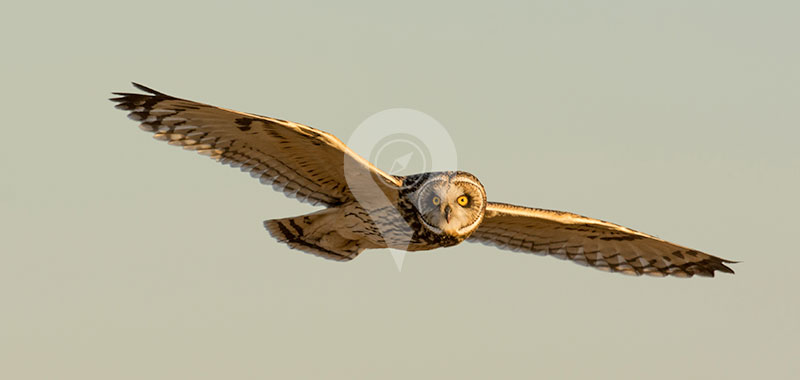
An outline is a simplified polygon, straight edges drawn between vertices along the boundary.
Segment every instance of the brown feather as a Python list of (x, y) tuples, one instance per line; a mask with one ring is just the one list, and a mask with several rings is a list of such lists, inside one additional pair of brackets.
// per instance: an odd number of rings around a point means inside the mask
[(694, 275), (713, 277), (715, 271), (735, 273), (724, 264), (734, 262), (671, 243), (649, 235), (611, 223), (565, 212), (538, 209), (491, 202), (487, 206), (484, 221), (468, 240), (511, 250), (552, 256), (603, 270), (635, 275), (690, 277)]
[[(155, 138), (206, 155), (223, 163), (250, 173), (254, 177), (291, 197), (314, 204), (333, 206), (353, 201), (370, 201), (370, 197), (379, 195), (373, 190), (378, 189), (388, 200), (396, 200), (397, 190), (401, 180), (380, 170), (355, 153), (334, 136), (304, 125), (288, 121), (230, 110), (174, 97), (134, 83), (137, 88), (149, 94), (113, 93), (119, 97), (109, 99), (117, 103), (116, 108), (128, 111), (130, 118), (141, 123), (141, 129), (153, 133)], [(359, 200), (355, 199), (351, 186), (368, 189), (359, 191)]]

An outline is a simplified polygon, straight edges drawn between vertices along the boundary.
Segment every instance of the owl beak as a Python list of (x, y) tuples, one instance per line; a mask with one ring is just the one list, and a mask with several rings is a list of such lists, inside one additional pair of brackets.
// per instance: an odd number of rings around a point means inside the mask
[(446, 222), (449, 223), (450, 221), (450, 217), (452, 209), (451, 208), (449, 205), (446, 205), (444, 209), (444, 214)]

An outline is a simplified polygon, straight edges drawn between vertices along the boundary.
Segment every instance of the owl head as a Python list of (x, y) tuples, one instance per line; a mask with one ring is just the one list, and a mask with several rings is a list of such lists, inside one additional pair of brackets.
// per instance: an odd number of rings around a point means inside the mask
[(471, 234), (482, 222), (487, 200), (484, 188), (475, 176), (464, 172), (443, 172), (439, 173), (430, 173), (420, 185), (415, 194), (416, 205), (422, 225), (434, 233), (457, 237)]

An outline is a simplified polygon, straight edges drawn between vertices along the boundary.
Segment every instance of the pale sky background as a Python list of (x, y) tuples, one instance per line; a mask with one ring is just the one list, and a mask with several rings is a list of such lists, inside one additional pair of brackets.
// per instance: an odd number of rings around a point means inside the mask
[[(523, 378), (672, 379), (793, 379), (800, 375), (800, 254), (797, 243), (800, 183), (800, 6), (794, 1), (606, 1), (523, 2), (473, 6), (462, 3), (407, 2), (393, 6), (364, 2), (309, 3), (235, 2), (214, 6), (188, 2), (13, 2), (0, 6), (2, 137), (0, 159), (0, 378), (9, 379)], [(400, 273), (386, 251), (367, 252), (350, 263), (331, 262), (287, 248), (271, 239), (260, 223), (265, 219), (297, 215), (313, 210), (213, 161), (154, 141), (107, 101), (111, 91), (129, 91), (134, 80), (173, 95), (313, 125), (346, 140), (364, 119), (387, 108), (406, 107), (427, 113), (446, 126), (458, 149), (458, 167), (479, 176), (492, 200), (571, 211), (612, 221), (742, 263), (732, 266), (738, 273), (715, 278), (663, 279), (608, 274), (561, 261), (470, 244), (408, 256)]]

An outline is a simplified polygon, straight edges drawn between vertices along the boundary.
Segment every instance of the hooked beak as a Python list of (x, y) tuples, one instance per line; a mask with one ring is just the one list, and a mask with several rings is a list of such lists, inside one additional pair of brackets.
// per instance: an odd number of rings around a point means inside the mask
[(451, 208), (449, 205), (446, 205), (444, 209), (444, 214), (446, 222), (449, 223), (450, 221), (450, 217), (452, 209)]

